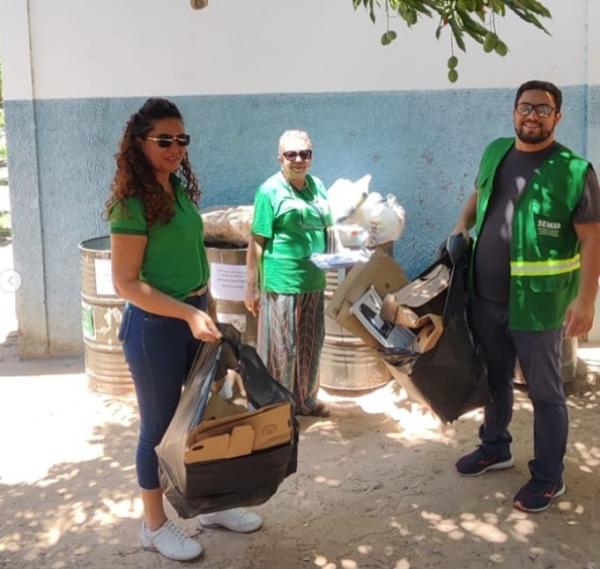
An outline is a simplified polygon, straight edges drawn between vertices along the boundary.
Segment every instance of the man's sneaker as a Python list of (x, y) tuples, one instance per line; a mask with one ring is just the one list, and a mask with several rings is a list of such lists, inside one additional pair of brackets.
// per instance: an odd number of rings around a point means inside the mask
[(558, 483), (552, 483), (531, 478), (517, 493), (514, 498), (513, 504), (515, 508), (527, 512), (540, 512), (546, 510), (551, 504), (554, 499), (564, 494), (566, 490), (566, 486), (562, 480)]
[(239, 533), (249, 533), (258, 530), (262, 525), (262, 518), (257, 514), (241, 508), (237, 508), (208, 514), (202, 514), (198, 516), (200, 524), (204, 527), (223, 527), (231, 531)]
[(172, 560), (183, 561), (191, 560), (197, 558), (203, 551), (202, 546), (192, 539), (176, 526), (173, 522), (169, 520), (156, 530), (152, 531), (147, 528), (144, 522), (142, 522), (141, 531), (141, 541), (143, 549), (160, 552), (163, 556)]
[(490, 470), (498, 470), (510, 468), (514, 465), (514, 461), (510, 455), (506, 456), (500, 456), (485, 452), (480, 445), (475, 451), (460, 458), (456, 463), (456, 468), (461, 475), (466, 476), (479, 476)]

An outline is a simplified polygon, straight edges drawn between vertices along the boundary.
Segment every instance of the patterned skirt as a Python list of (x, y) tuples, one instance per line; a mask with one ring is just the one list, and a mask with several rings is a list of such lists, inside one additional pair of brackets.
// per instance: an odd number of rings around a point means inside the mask
[(264, 292), (261, 295), (258, 329), (258, 353), (267, 366), (272, 376), (285, 386), (295, 397), (297, 414), (309, 414), (317, 405), (317, 392), (319, 388), (319, 361), (324, 338), (324, 292), (317, 292), (297, 294), (284, 294)]

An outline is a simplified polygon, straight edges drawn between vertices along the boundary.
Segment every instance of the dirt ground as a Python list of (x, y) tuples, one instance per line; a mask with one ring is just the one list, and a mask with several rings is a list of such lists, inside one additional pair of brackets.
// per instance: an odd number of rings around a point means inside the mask
[[(452, 465), (458, 456), (473, 449), (480, 412), (475, 412), (451, 425), (441, 425), (428, 411), (409, 401), (395, 382), (376, 391), (356, 397), (335, 397), (323, 393), (334, 411), (329, 419), (302, 419), (298, 472), (284, 481), (275, 497), (257, 509), (266, 519), (263, 530), (245, 537), (218, 530), (198, 530), (192, 519), (180, 523), (205, 546), (205, 554), (192, 564), (207, 568), (286, 569), (317, 567), (327, 569), (389, 568), (394, 569), (504, 567), (598, 569), (600, 564), (600, 386), (569, 400), (572, 424), (566, 471), (567, 494), (545, 513), (530, 516), (512, 509), (512, 494), (528, 479), (527, 462), (531, 452), (532, 413), (528, 399), (519, 393), (513, 425), (515, 468), (473, 479), (457, 476)], [(66, 360), (19, 362), (9, 341), (0, 350), (0, 567), (61, 569), (74, 567), (146, 569), (179, 565), (139, 548), (138, 534), (141, 505), (137, 498), (133, 458), (138, 420), (132, 397), (107, 397), (89, 392), (80, 361)], [(597, 367), (600, 350), (589, 349), (582, 352)]]

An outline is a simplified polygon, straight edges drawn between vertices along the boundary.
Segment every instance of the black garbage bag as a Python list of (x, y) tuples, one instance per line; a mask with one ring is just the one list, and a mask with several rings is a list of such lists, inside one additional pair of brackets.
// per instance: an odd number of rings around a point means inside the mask
[[(229, 325), (222, 325), (223, 341), (216, 344), (205, 343), (199, 350), (186, 382), (182, 396), (173, 418), (161, 442), (156, 448), (159, 464), (161, 486), (167, 498), (181, 517), (190, 518), (202, 513), (208, 513), (236, 507), (257, 505), (266, 502), (276, 491), (281, 482), (297, 469), (298, 424), (295, 418), (294, 396), (270, 375), (253, 347), (240, 343), (237, 331)], [(184, 459), (190, 432), (201, 423), (209, 400), (213, 383), (223, 377), (228, 369), (235, 369), (241, 376), (248, 400), (255, 409), (283, 402), (291, 403), (292, 441), (286, 444), (234, 458), (189, 464), (185, 464)]]
[(444, 422), (451, 422), (463, 414), (486, 404), (490, 399), (487, 380), (487, 369), (483, 353), (473, 337), (468, 323), (467, 306), (467, 283), (470, 253), (469, 243), (461, 236), (451, 236), (446, 247), (440, 251), (438, 259), (417, 278), (430, 273), (441, 262), (450, 269), (450, 282), (448, 288), (427, 306), (422, 308), (423, 312), (439, 312), (441, 306), (444, 330), (436, 345), (430, 351), (420, 354), (386, 349), (383, 357), (387, 363), (395, 367), (402, 373), (393, 374), (411, 397), (425, 404)]

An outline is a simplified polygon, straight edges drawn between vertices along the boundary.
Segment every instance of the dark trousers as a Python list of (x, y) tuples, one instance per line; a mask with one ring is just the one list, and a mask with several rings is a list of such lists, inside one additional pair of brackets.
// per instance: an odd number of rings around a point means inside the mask
[[(182, 388), (196, 353), (202, 342), (194, 339), (187, 323), (179, 319), (158, 316), (144, 311), (133, 305), (128, 305), (125, 310), (119, 336), (123, 344), (124, 353), (134, 381), (140, 416), (140, 429), (136, 457), (137, 480), (141, 488), (149, 490), (159, 488), (158, 460), (154, 449), (160, 442), (174, 414), (181, 396)], [(206, 310), (206, 295), (185, 301), (203, 310)]]
[(470, 318), (474, 334), (482, 347), (488, 364), (488, 380), (493, 402), (484, 408), (484, 421), (479, 433), (484, 450), (503, 456), (509, 456), (512, 439), (508, 429), (512, 417), (513, 401), (513, 377), (517, 357), (527, 381), (534, 412), (534, 459), (528, 464), (533, 478), (554, 483), (561, 481), (568, 434), (568, 415), (561, 375), (562, 330), (532, 332), (509, 330), (508, 325), (508, 305), (492, 302), (478, 297), (470, 300)]

